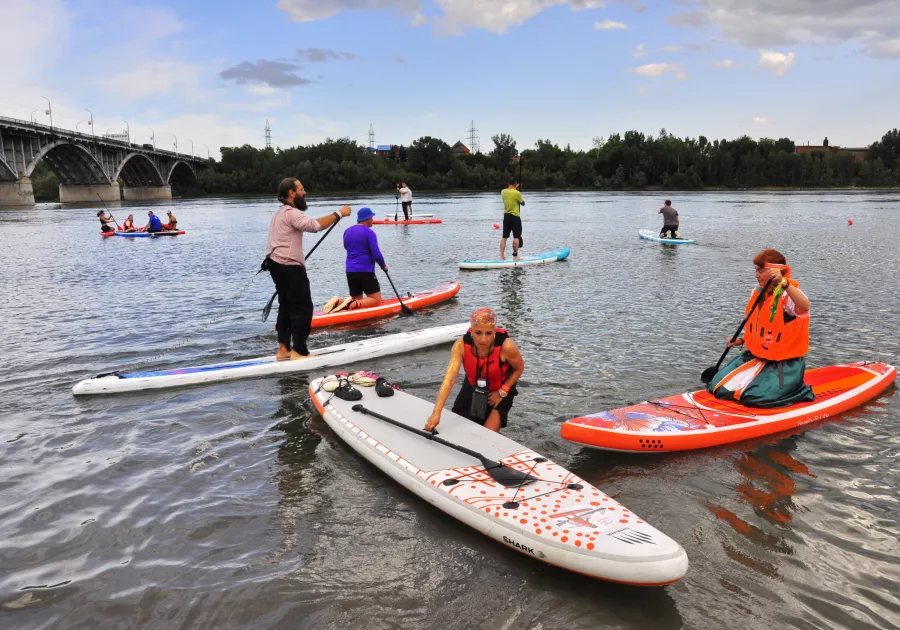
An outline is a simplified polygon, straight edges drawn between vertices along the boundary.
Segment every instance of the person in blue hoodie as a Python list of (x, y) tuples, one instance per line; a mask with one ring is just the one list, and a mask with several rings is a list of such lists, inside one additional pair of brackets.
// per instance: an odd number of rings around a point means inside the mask
[(148, 211), (148, 215), (149, 219), (147, 224), (144, 228), (144, 231), (149, 232), (159, 232), (163, 230), (163, 226), (161, 221), (152, 211)]
[(376, 234), (372, 227), (375, 214), (369, 207), (362, 207), (357, 214), (357, 224), (344, 231), (343, 240), (347, 255), (345, 268), (349, 292), (349, 296), (342, 300), (336, 297), (332, 298), (326, 305), (325, 312), (333, 312), (378, 306), (382, 303), (381, 288), (375, 273), (376, 262), (386, 273), (388, 268), (380, 251)]

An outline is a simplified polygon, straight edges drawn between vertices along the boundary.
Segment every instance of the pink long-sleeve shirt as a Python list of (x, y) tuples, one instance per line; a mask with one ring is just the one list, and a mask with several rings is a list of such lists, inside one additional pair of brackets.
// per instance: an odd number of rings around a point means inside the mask
[(309, 217), (303, 212), (289, 205), (284, 204), (274, 214), (270, 223), (268, 235), (266, 254), (270, 259), (280, 264), (289, 265), (305, 265), (305, 258), (303, 250), (303, 232), (317, 232), (321, 229), (317, 221)]

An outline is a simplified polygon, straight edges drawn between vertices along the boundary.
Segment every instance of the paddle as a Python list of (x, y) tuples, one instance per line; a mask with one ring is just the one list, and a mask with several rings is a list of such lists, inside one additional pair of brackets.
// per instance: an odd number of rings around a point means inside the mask
[(408, 315), (413, 315), (413, 311), (406, 306), (403, 302), (394, 284), (387, 271), (388, 270), (383, 269), (383, 270), (389, 281), (401, 306), (402, 312)]
[(399, 187), (398, 189), (398, 193), (395, 197), (396, 202), (395, 207), (395, 223), (398, 219), (399, 205)]
[[(338, 223), (340, 219), (334, 223), (333, 223), (305, 257), (305, 260), (307, 260)], [(262, 320), (264, 323), (267, 319), (271, 310), (274, 300), (277, 296), (277, 289), (271, 297), (265, 306), (262, 312)]]
[(506, 487), (519, 487), (538, 479), (530, 474), (511, 468), (501, 463), (489, 459), (479, 453), (437, 437), (437, 431), (430, 432), (412, 427), (370, 410), (358, 403), (352, 406), (352, 410), (378, 418), (393, 425), (419, 435), (423, 437), (478, 459), (484, 467), (486, 472), (497, 482)]
[[(771, 278), (760, 293), (745, 319), (741, 323), (731, 339), (732, 344), (735, 342), (752, 314), (760, 305), (772, 281)], [(720, 357), (716, 365), (708, 368), (701, 374), (701, 381), (705, 384), (710, 383), (719, 370), (721, 365), (732, 346), (728, 345), (723, 353)]]
[(123, 231), (121, 227), (115, 219), (114, 217), (109, 210), (101, 196), (97, 193), (96, 193), (101, 202), (106, 210), (114, 221), (119, 231)]

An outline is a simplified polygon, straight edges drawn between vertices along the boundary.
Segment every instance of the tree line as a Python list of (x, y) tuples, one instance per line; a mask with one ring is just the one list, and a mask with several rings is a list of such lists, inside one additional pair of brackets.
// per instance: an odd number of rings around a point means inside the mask
[[(519, 151), (515, 140), (505, 132), (492, 137), (493, 147), (489, 152), (454, 157), (447, 142), (430, 136), (421, 137), (391, 156), (376, 155), (349, 138), (329, 139), (319, 144), (281, 149), (261, 149), (250, 146), (222, 147), (220, 161), (211, 160), (201, 179), (207, 194), (271, 194), (284, 176), (299, 176), (308, 190), (317, 192), (392, 191), (403, 180), (414, 190), (494, 190), (506, 186), (510, 175), (520, 176), (524, 189), (581, 189), (614, 190), (791, 187), (805, 188), (858, 186), (875, 187), (900, 186), (900, 130), (892, 129), (868, 148), (865, 161), (856, 161), (851, 153), (826, 150), (798, 153), (794, 142), (787, 138), (755, 140), (745, 135), (736, 139), (679, 138), (663, 129), (655, 136), (633, 131), (593, 139), (591, 150), (577, 151), (540, 138), (533, 147)], [(55, 176), (45, 166), (33, 175), (36, 200), (46, 200), (56, 194)]]

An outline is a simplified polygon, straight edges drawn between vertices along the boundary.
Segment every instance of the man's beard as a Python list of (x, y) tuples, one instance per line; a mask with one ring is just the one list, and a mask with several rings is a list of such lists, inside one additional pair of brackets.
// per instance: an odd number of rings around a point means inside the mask
[(299, 210), (304, 211), (308, 208), (307, 201), (306, 203), (305, 197), (298, 196), (294, 198), (294, 207)]

